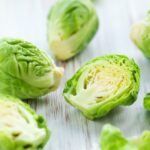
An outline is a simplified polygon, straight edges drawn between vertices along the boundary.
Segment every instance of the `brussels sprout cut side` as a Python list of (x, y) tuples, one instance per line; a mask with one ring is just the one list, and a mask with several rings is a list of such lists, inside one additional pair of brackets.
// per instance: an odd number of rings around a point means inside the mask
[(60, 80), (62, 76), (62, 69), (55, 66), (55, 65), (51, 59), (41, 50), (32, 44), (28, 42), (21, 40), (9, 38), (10, 39), (1, 39), (0, 42), (0, 93), (6, 94), (7, 95), (11, 95), (22, 99), (33, 98), (44, 95), (50, 92), (56, 90), (59, 84)]
[(148, 12), (148, 14), (146, 18), (142, 21), (133, 25), (131, 31), (131, 38), (136, 45), (143, 53), (146, 57), (150, 59), (150, 12)]
[(18, 99), (8, 96), (0, 96), (0, 150), (41, 150), (47, 142), (49, 138), (50, 134), (49, 130), (42, 116), (38, 116), (30, 107), (30, 106), (24, 103)]
[(111, 110), (119, 105), (130, 105), (136, 100), (139, 89), (140, 76), (140, 72), (139, 68), (135, 62), (122, 55), (109, 55), (107, 56), (99, 57), (90, 61), (80, 68), (71, 79), (67, 81), (63, 94), (66, 101), (76, 108), (83, 112), (83, 113), (87, 118), (92, 119), (98, 118), (103, 116), (105, 115)]
[(50, 48), (53, 52), (56, 57), (61, 60), (66, 60), (74, 56), (86, 47), (87, 45), (92, 39), (96, 32), (98, 28), (98, 18), (95, 10), (90, 0), (58, 0), (58, 1), (53, 7), (50, 11), (50, 12), (48, 16), (48, 37)]
[(101, 133), (100, 142), (101, 150), (150, 150), (150, 133), (149, 131), (145, 131), (141, 136), (131, 139), (127, 139), (119, 129), (111, 125), (108, 124), (104, 126)]

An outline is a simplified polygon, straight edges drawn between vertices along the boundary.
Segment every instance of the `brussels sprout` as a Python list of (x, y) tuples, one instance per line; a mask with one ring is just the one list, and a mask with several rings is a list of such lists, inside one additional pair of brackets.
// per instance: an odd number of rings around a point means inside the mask
[(48, 57), (47, 57), (45, 53), (32, 44), (23, 40), (13, 39), (9, 38), (11, 39), (1, 39), (0, 42), (0, 93), (4, 93), (5, 94), (14, 96), (22, 99), (33, 98), (40, 96), (41, 96), (55, 90), (58, 86), (61, 78), (62, 76), (62, 69), (55, 66), (52, 60)]
[(0, 150), (41, 150), (47, 142), (49, 138), (50, 134), (50, 132), (47, 126), (43, 117), (38, 115), (31, 109), (29, 105), (24, 103), (18, 99), (8, 96), (2, 96), (1, 94), (0, 99)]
[(48, 37), (50, 48), (53, 52), (56, 57), (61, 60), (66, 60), (72, 57), (78, 53), (85, 48), (90, 41), (91, 41), (95, 34), (98, 28), (98, 18), (95, 10), (90, 0), (58, 0), (58, 1), (53, 7), (50, 12), (48, 16)]
[(108, 124), (104, 126), (101, 133), (100, 142), (101, 150), (137, 150), (136, 147), (127, 140), (122, 133), (118, 128), (114, 127), (111, 125)]
[(75, 107), (81, 111), (82, 111), (85, 116), (90, 119), (94, 119), (105, 115), (111, 110), (119, 105), (130, 105), (136, 100), (139, 89), (140, 72), (139, 67), (135, 64), (134, 60), (129, 60), (126, 56), (120, 55), (109, 55), (107, 56), (99, 57), (90, 61), (80, 68), (75, 74), (69, 81), (67, 81), (63, 94), (67, 102), (68, 102)]
[(106, 124), (102, 130), (101, 134), (100, 141), (101, 150), (150, 150), (150, 146), (149, 148), (150, 142), (150, 132), (148, 131), (146, 131), (142, 134), (143, 135), (132, 139), (127, 139), (119, 129), (111, 125), (107, 124), (107, 126)]
[(150, 112), (150, 93), (147, 93), (144, 99), (144, 105), (145, 109), (149, 110)]
[(133, 25), (131, 31), (131, 38), (133, 41), (137, 46), (143, 53), (146, 57), (150, 58), (150, 12), (148, 12), (148, 16), (142, 21)]

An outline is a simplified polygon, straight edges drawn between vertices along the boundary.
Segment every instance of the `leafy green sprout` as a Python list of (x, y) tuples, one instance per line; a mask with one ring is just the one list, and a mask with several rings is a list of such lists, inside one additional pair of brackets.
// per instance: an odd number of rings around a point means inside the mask
[(134, 61), (134, 60), (122, 55), (109, 55), (105, 56), (99, 57), (88, 62), (79, 69), (66, 83), (63, 93), (63, 95), (66, 101), (79, 110), (89, 119), (95, 119), (103, 116), (119, 105), (130, 105), (136, 100), (139, 89), (140, 81), (140, 70), (138, 66)]
[(29, 105), (24, 103), (20, 100), (16, 98), (9, 96), (0, 95), (0, 120), (1, 124), (0, 131), (0, 150), (42, 150), (47, 142), (49, 138), (50, 134), (50, 132), (43, 117), (36, 114)]
[(148, 131), (144, 131), (142, 135), (132, 138), (126, 138), (123, 133), (122, 133), (120, 129), (109, 124), (106, 124), (103, 128), (101, 133), (100, 140), (100, 144), (101, 150), (150, 150), (149, 144), (150, 138), (150, 132)]
[(130, 35), (132, 40), (135, 44), (147, 58), (150, 58), (150, 11), (149, 11), (146, 18), (142, 21), (141, 21), (138, 23), (136, 23), (132, 26), (131, 33)]
[(63, 69), (56, 66), (51, 58), (48, 57), (45, 52), (41, 50), (34, 45), (26, 41), (12, 38), (8, 38), (4, 39), (1, 39), (0, 42), (0, 93), (1, 93), (14, 96), (23, 99), (34, 98), (47, 94), (52, 91), (55, 91), (58, 87), (63, 73)]
[(52, 8), (49, 13), (48, 18), (48, 39), (50, 48), (56, 57), (61, 60), (65, 60), (69, 59), (77, 54), (84, 49), (94, 36), (98, 28), (99, 24), (98, 18), (95, 10), (90, 0), (58, 0), (58, 1)]

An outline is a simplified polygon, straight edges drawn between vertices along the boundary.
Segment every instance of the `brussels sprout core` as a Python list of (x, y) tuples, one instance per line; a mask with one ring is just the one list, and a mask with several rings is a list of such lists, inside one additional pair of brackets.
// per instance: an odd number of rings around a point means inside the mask
[(109, 56), (99, 57), (93, 60), (92, 60), (79, 69), (75, 75), (66, 83), (66, 86), (64, 90), (64, 96), (67, 101), (74, 106), (80, 110), (84, 113), (86, 117), (92, 119), (100, 117), (104, 115), (112, 109), (117, 106), (122, 104), (123, 105), (128, 105), (133, 103), (136, 99), (139, 88), (139, 78), (140, 78), (138, 66), (135, 64), (133, 60), (129, 60), (127, 57), (119, 55), (111, 55)]
[[(0, 149), (2, 150), (38, 150), (43, 148), (49, 137), (49, 133), (48, 128), (47, 128), (43, 118), (40, 116), (36, 115), (30, 107), (19, 100), (11, 97), (6, 97), (0, 96)], [(7, 142), (8, 142), (9, 147), (12, 147), (9, 149), (7, 149), (7, 144), (3, 146), (2, 146), (3, 142), (1, 144), (3, 136), (9, 139)], [(6, 147), (4, 149), (1, 147)]]

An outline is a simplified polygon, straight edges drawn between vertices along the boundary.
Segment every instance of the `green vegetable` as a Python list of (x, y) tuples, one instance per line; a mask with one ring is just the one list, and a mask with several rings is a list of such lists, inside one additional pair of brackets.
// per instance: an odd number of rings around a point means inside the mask
[(92, 39), (96, 32), (98, 28), (98, 18), (95, 10), (90, 0), (58, 0), (58, 1), (53, 7), (50, 11), (49, 15), (48, 16), (48, 34), (49, 44), (51, 49), (57, 58), (61, 60), (66, 60), (74, 56), (86, 47), (87, 45)]
[(122, 55), (109, 55), (107, 56), (99, 57), (90, 61), (80, 68), (71, 79), (67, 81), (63, 94), (67, 102), (69, 103), (76, 108), (83, 112), (83, 113), (87, 118), (92, 119), (98, 118), (103, 116), (105, 115), (111, 110), (119, 105), (130, 105), (136, 100), (139, 89), (140, 76), (140, 72), (139, 68), (135, 62)]
[(150, 150), (150, 146), (149, 148), (150, 142), (150, 133), (149, 131), (145, 131), (141, 136), (131, 139), (127, 139), (119, 129), (109, 124), (104, 126), (101, 133), (100, 142), (101, 150)]
[(101, 135), (101, 136), (100, 140), (101, 150), (137, 150), (135, 146), (127, 140), (119, 129), (108, 124), (109, 125), (105, 125), (102, 130)]
[(51, 59), (42, 51), (32, 44), (28, 42), (21, 40), (17, 39), (13, 39), (9, 38), (11, 39), (1, 39), (0, 42), (0, 93), (1, 93), (14, 96), (22, 99), (33, 98), (40, 96), (41, 96), (55, 90), (58, 86), (61, 78), (62, 76), (62, 69), (55, 66), (55, 65)]
[(147, 93), (147, 94), (144, 99), (144, 105), (145, 109), (149, 110), (150, 112), (150, 93)]
[(137, 150), (150, 150), (150, 131), (145, 131), (141, 136), (136, 138), (131, 141), (137, 148)]
[(0, 150), (41, 150), (47, 142), (49, 138), (50, 134), (50, 132), (47, 126), (43, 117), (38, 115), (32, 110), (30, 106), (24, 103), (18, 99), (8, 96), (2, 96), (1, 94), (0, 99)]
[(134, 24), (131, 30), (131, 38), (133, 41), (137, 46), (143, 53), (146, 57), (150, 58), (150, 12), (148, 12), (148, 14), (146, 18), (142, 21), (138, 23)]

